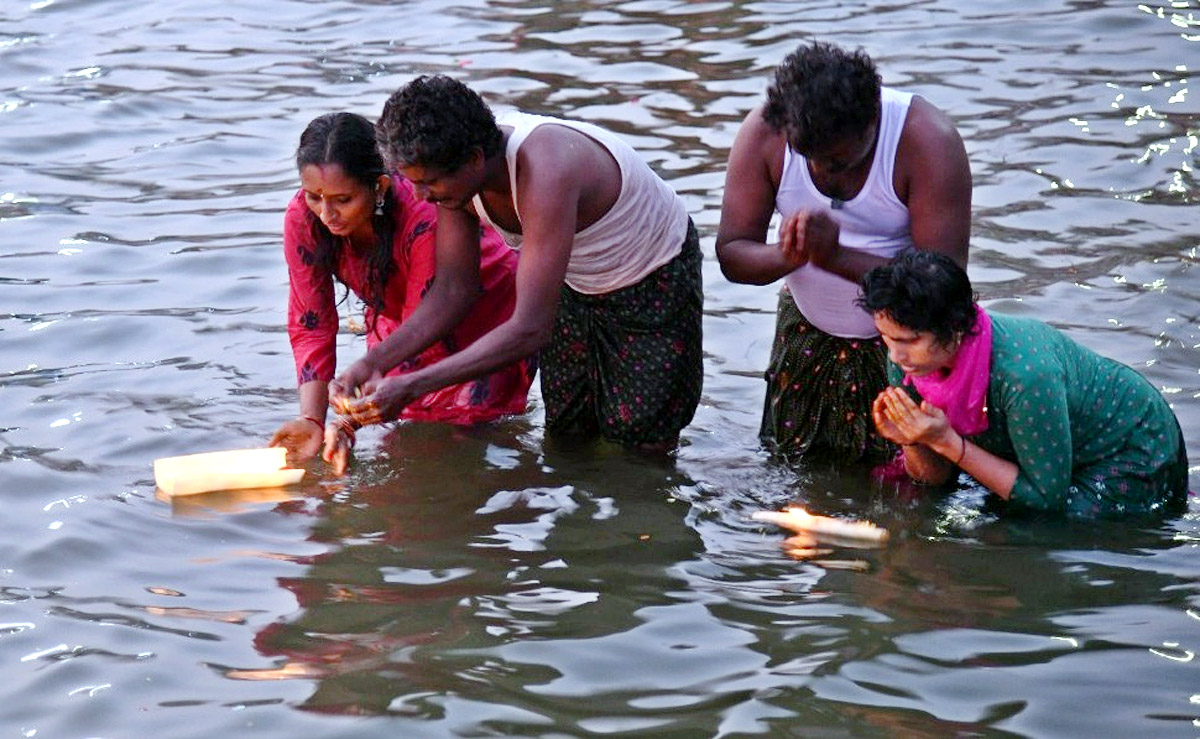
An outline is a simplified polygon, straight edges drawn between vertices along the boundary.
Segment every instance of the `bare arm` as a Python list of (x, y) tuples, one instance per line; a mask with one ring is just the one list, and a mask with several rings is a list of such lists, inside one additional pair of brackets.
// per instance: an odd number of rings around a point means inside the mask
[(330, 389), (335, 403), (353, 397), (354, 390), (373, 377), (384, 374), (402, 362), (418, 354), (453, 331), (469, 312), (481, 290), (480, 263), (479, 222), (473, 215), (439, 209), (436, 231), (436, 275), (430, 288), (410, 315), (389, 335), (335, 380)]
[(944, 254), (965, 267), (967, 263), (971, 223), (972, 178), (968, 158), (961, 138), (948, 116), (923, 98), (914, 96), (897, 156), (896, 168), (903, 180), (901, 196), (909, 208), (913, 241), (916, 248)]
[(1019, 471), (1016, 464), (1001, 458), (966, 440), (962, 448), (962, 456), (958, 466), (981, 484), (1003, 499), (1008, 500), (1012, 493)]
[(516, 301), (512, 317), (461, 351), (409, 375), (412, 396), (417, 397), (440, 388), (486, 374), (534, 353), (550, 338), (573, 238), (578, 195), (567, 190), (569, 183), (545, 188), (540, 183), (522, 189), (521, 200), (526, 203), (551, 202), (549, 207), (526, 206), (528, 215), (523, 222), (524, 236), (516, 276)]
[(762, 119), (761, 108), (757, 108), (746, 116), (738, 132), (728, 158), (720, 221), (716, 241), (716, 251), (723, 274), (732, 282), (750, 284), (769, 284), (794, 270), (800, 263), (787, 257), (777, 244), (765, 243), (773, 214), (785, 143), (783, 136)]
[(906, 468), (910, 453), (927, 454), (933, 452), (947, 460), (952, 460), (950, 469), (956, 466), (966, 472), (978, 482), (1003, 499), (1009, 499), (1019, 471), (1016, 464), (998, 457), (964, 438), (947, 425), (948, 433), (926, 446), (918, 445), (905, 448)]
[(299, 403), (302, 416), (312, 418), (324, 424), (328, 405), (328, 383), (320, 380), (314, 380), (305, 383), (299, 387)]
[(893, 442), (905, 445), (905, 464), (910, 476), (925, 482), (942, 483), (949, 480), (956, 466), (969, 474), (977, 481), (1002, 498), (1009, 499), (1020, 469), (1016, 464), (998, 457), (968, 441), (952, 428), (941, 410), (923, 401), (919, 406), (904, 390), (894, 386), (885, 389), (878, 397), (873, 408), (875, 423), (880, 433)]
[[(484, 375), (535, 353), (550, 337), (575, 232), (584, 182), (570, 152), (560, 147), (562, 142), (548, 136), (537, 141), (531, 136), (521, 150), (517, 200), (521, 204), (523, 240), (516, 276), (516, 302), (511, 318), (458, 352), (420, 370), (372, 383), (370, 395), (350, 404), (352, 416), (361, 423), (376, 423), (394, 418), (410, 401), (437, 389)], [(439, 218), (469, 219), (478, 228), (478, 218), (464, 211), (442, 210)]]
[(443, 209), (439, 209), (436, 237), (436, 274), (432, 286), (400, 327), (372, 350), (372, 363), (379, 369), (386, 372), (408, 358), (416, 355), (453, 331), (467, 315), (481, 292), (479, 224), (476, 218), (445, 218)]

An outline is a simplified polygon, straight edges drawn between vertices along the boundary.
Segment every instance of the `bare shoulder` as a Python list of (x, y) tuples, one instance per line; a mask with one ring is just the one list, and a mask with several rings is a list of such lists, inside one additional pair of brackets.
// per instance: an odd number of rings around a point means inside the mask
[(515, 195), (519, 202), (526, 236), (548, 224), (552, 224), (552, 230), (564, 231), (568, 236), (593, 224), (609, 211), (620, 195), (622, 180), (620, 164), (604, 144), (581, 131), (565, 126), (552, 123), (538, 126), (525, 139), (518, 150)]
[(763, 135), (780, 136), (781, 132), (768, 123), (764, 116), (764, 105), (761, 104), (756, 106), (747, 113), (740, 127)]
[(907, 115), (896, 155), (896, 177), (897, 191), (903, 199), (910, 179), (949, 178), (959, 187), (969, 183), (969, 165), (964, 143), (951, 118), (943, 111), (924, 98), (914, 95)]
[(777, 191), (782, 174), (786, 138), (783, 133), (766, 122), (760, 105), (745, 116), (729, 153), (722, 198), (721, 214), (717, 237), (718, 255), (722, 260), (735, 258), (721, 251), (728, 242), (746, 240), (764, 243), (774, 210)]
[(567, 168), (582, 158), (598, 155), (609, 156), (607, 148), (601, 143), (587, 134), (570, 126), (553, 123), (539, 125), (529, 133), (519, 150), (518, 155), (522, 157), (561, 163)]
[(770, 124), (763, 118), (763, 106), (757, 106), (746, 115), (739, 129), (729, 154), (727, 180), (727, 186), (741, 187), (745, 185), (747, 179), (758, 180), (777, 186), (781, 175), (786, 143), (786, 137), (784, 133)]
[(970, 237), (972, 182), (969, 159), (963, 142), (950, 116), (923, 98), (914, 95), (907, 116), (896, 156), (893, 184), (896, 194), (909, 209), (912, 240), (920, 248), (943, 252), (964, 266), (967, 261), (967, 247)]
[(961, 146), (961, 137), (950, 117), (944, 112), (926, 99), (918, 95), (913, 95), (902, 133), (901, 148), (913, 148), (923, 151), (935, 151), (948, 145)]
[(606, 168), (608, 162), (613, 162), (611, 155), (601, 143), (581, 132), (564, 125), (547, 124), (536, 127), (526, 138), (517, 153), (518, 182), (530, 176), (541, 182), (583, 182)]
[(756, 107), (745, 116), (737, 134), (734, 145), (735, 149), (743, 148), (754, 151), (765, 160), (775, 155), (780, 155), (786, 142), (784, 133), (767, 122), (763, 115), (763, 106)]

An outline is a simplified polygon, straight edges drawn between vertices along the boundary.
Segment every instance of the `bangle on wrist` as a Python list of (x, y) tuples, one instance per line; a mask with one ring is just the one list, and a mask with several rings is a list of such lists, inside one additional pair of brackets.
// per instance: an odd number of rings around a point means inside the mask
[(316, 425), (319, 428), (323, 430), (324, 428), (324, 423), (313, 415), (304, 414), (300, 416), (300, 419), (309, 421)]
[(958, 459), (954, 464), (959, 467), (965, 456), (967, 449), (967, 443), (965, 437), (960, 435), (961, 446), (961, 450)]
[(329, 422), (329, 425), (334, 426), (336, 431), (345, 434), (351, 447), (355, 446), (356, 440), (355, 425), (348, 419), (340, 416), (335, 420)]

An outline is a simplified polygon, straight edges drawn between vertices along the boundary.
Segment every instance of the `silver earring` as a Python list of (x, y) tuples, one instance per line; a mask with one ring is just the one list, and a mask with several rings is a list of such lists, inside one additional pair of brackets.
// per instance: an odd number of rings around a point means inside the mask
[(383, 216), (383, 211), (384, 199), (381, 197), (376, 200), (375, 205), (374, 216)]

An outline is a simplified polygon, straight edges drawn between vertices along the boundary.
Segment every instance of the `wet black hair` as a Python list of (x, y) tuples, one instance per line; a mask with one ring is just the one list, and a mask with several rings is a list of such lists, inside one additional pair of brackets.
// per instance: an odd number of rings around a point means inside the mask
[[(375, 192), (379, 176), (388, 172), (376, 145), (373, 125), (363, 116), (347, 112), (324, 114), (312, 120), (301, 135), (295, 155), (297, 170), (312, 165), (338, 164), (345, 174)], [(365, 293), (361, 298), (370, 309), (368, 331), (374, 331), (377, 318), (384, 306), (387, 284), (397, 269), (393, 256), (394, 200), (389, 194), (383, 201), (382, 213), (372, 215), (372, 224), (377, 243), (369, 255)], [(306, 216), (316, 249), (315, 258), (322, 267), (335, 275), (342, 241), (334, 237), (315, 214), (308, 210)]]
[(770, 126), (786, 135), (789, 146), (803, 155), (809, 155), (819, 149), (835, 144), (849, 136), (862, 136), (878, 115), (880, 101), (881, 79), (871, 58), (861, 49), (851, 52), (826, 42), (814, 41), (799, 45), (776, 69), (774, 79), (769, 87), (763, 117)]
[(949, 257), (933, 252), (909, 249), (897, 256), (892, 262), (870, 270), (861, 281), (862, 294), (856, 304), (873, 314), (882, 312), (899, 325), (914, 331), (932, 333), (936, 341), (945, 346), (957, 339), (974, 333), (976, 296), (965, 270)]
[(419, 76), (390, 96), (376, 125), (376, 136), (379, 148), (388, 164), (395, 168), (416, 165), (450, 173), (454, 172), (470, 159), (477, 147), (487, 159), (501, 151), (503, 136), (490, 109), (480, 96), (461, 82), (444, 75)]

